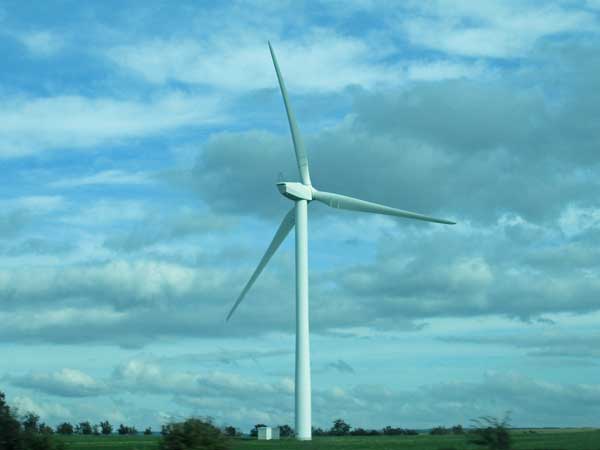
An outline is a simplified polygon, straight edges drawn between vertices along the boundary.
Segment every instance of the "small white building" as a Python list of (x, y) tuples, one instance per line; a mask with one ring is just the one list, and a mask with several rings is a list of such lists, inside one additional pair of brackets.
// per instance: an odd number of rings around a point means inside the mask
[(280, 438), (280, 432), (279, 427), (273, 427), (275, 428), (267, 427), (259, 427), (258, 430), (258, 440), (279, 440)]

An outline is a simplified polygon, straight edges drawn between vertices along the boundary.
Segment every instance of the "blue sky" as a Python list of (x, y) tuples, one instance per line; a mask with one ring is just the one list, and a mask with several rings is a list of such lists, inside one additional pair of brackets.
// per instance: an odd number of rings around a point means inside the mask
[(0, 2), (0, 46), (4, 62), (0, 77), (0, 320), (0, 388), (16, 407), (37, 412), (45, 422), (103, 420), (145, 427), (192, 414), (213, 416), (217, 422), (248, 429), (256, 423), (293, 424), (294, 324), (293, 240), (289, 237), (228, 325), (223, 319), (266, 248), (290, 204), (275, 189), (280, 172), (289, 180), (298, 179), (287, 123), (267, 45), (274, 45), (307, 148), (313, 182), (318, 188), (458, 221), (451, 227), (332, 210), (311, 204), (309, 235), (314, 425), (327, 427), (339, 416), (361, 427), (454, 425), (482, 415), (502, 416), (509, 409), (516, 426), (598, 426), (600, 407), (599, 365), (600, 255), (596, 243), (600, 235), (599, 170), (600, 118), (600, 2), (590, 1), (540, 2), (409, 1), (391, 6), (378, 2), (144, 2), (45, 2), (42, 6)]

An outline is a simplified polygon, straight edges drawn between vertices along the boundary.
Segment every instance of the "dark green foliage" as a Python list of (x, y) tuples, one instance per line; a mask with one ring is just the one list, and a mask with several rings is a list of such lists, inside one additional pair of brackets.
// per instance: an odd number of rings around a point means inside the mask
[(438, 426), (430, 430), (430, 434), (433, 435), (444, 435), (452, 433), (450, 432), (452, 431), (442, 426)]
[(144, 430), (144, 435), (152, 435), (152, 432), (151, 427), (149, 427)]
[(102, 421), (104, 422), (100, 422), (101, 433), (104, 435), (109, 435), (111, 434), (113, 429), (111, 424), (107, 421)]
[(322, 428), (318, 427), (312, 427), (312, 435), (315, 436), (324, 436), (328, 434), (326, 430), (325, 432)]
[(479, 445), (484, 445), (493, 450), (509, 450), (512, 444), (509, 432), (509, 415), (508, 412), (502, 421), (494, 417), (486, 416), (473, 420), (474, 427), (471, 431), (473, 437), (470, 442)]
[(224, 434), (229, 437), (235, 437), (238, 433), (235, 427), (231, 426), (226, 426), (223, 431), (224, 431)]
[(56, 431), (58, 434), (69, 435), (73, 434), (74, 430), (74, 429), (73, 425), (67, 422), (63, 422), (57, 426)]
[(10, 407), (6, 404), (4, 393), (0, 392), (0, 449), (7, 450), (22, 450), (21, 439), (21, 425), (11, 412)]
[(6, 403), (4, 393), (0, 392), (0, 450), (64, 450), (64, 444), (60, 441), (55, 440), (48, 431), (48, 427), (44, 424), (39, 424), (39, 416), (33, 413), (26, 413), (21, 422), (16, 418), (14, 413)]
[(229, 450), (230, 446), (229, 441), (219, 428), (213, 425), (209, 419), (191, 418), (183, 422), (169, 424), (163, 427), (163, 436), (159, 445), (159, 450)]
[(119, 428), (118, 429), (118, 434), (121, 435), (133, 435), (138, 434), (138, 432), (136, 428), (120, 424)]
[(38, 429), (40, 433), (45, 434), (54, 434), (54, 432), (53, 428), (46, 424), (42, 422), (41, 424), (40, 422)]
[(280, 432), (280, 437), (290, 437), (294, 436), (294, 429), (290, 426), (286, 424), (279, 426)]
[(381, 434), (383, 433), (377, 430), (372, 430), (364, 429), (359, 427), (352, 430), (349, 434), (355, 436), (376, 436)]
[(386, 426), (381, 432), (385, 435), (418, 435), (418, 432), (415, 430), (399, 428), (395, 428), (390, 426)]
[(332, 435), (339, 436), (348, 435), (350, 431), (350, 425), (346, 423), (343, 419), (340, 418), (335, 420), (331, 429), (330, 430), (330, 434)]
[(24, 415), (22, 419), (22, 423), (23, 429), (25, 432), (29, 432), (34, 433), (38, 431), (39, 417), (39, 416), (33, 413), (29, 412)]
[(90, 435), (94, 432), (93, 431), (91, 424), (87, 421), (83, 422), (80, 422), (77, 427), (78, 431), (78, 434), (86, 435)]
[(267, 426), (263, 424), (256, 424), (250, 432), (250, 436), (253, 437), (257, 437), (258, 435), (258, 428), (265, 427)]
[(463, 425), (456, 425), (451, 428), (452, 434), (464, 434), (464, 430), (462, 426)]

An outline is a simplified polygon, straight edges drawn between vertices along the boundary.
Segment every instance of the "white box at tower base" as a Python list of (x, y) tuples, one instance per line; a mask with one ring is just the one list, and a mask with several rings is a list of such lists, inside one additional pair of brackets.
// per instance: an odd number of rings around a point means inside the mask
[(279, 427), (272, 428), (270, 427), (259, 427), (258, 430), (258, 440), (278, 440), (280, 437), (280, 432)]

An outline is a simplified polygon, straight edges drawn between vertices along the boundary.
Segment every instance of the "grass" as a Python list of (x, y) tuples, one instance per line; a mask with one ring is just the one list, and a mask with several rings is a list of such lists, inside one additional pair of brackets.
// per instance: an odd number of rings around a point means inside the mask
[[(232, 440), (231, 450), (295, 450), (299, 449), (308, 450), (462, 450), (481, 450), (485, 448), (468, 443), (465, 436), (446, 435), (442, 436), (419, 435), (417, 436), (333, 437), (318, 437), (309, 442), (300, 442), (289, 439), (277, 441), (263, 441), (239, 439)], [(579, 430), (516, 430), (512, 432), (515, 450), (600, 450), (600, 430), (583, 429)], [(64, 437), (68, 450), (157, 450), (159, 437), (154, 436), (72, 436)]]

